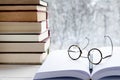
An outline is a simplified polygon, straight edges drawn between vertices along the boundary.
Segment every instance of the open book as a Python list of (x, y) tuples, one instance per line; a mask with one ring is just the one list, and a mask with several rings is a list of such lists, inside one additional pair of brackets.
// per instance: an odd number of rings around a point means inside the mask
[[(93, 71), (91, 74), (89, 71), (89, 62), (87, 58), (78, 58), (80, 59), (76, 60), (75, 61), (70, 59), (68, 55), (67, 50), (60, 50), (52, 52), (49, 54), (46, 60), (40, 68), (36, 74), (34, 78), (34, 80), (91, 80), (89, 79), (94, 80), (117, 80), (115, 79), (119, 80), (120, 78), (120, 61), (119, 63), (120, 59), (120, 47), (114, 47), (113, 49), (113, 53), (112, 57), (108, 58), (110, 59), (103, 60), (103, 62), (98, 65), (94, 65), (93, 67)], [(109, 54), (110, 50), (111, 50), (110, 47), (101, 47), (103, 48), (99, 48), (102, 52), (104, 56)], [(87, 51), (83, 51), (83, 54), (86, 55), (87, 55)]]

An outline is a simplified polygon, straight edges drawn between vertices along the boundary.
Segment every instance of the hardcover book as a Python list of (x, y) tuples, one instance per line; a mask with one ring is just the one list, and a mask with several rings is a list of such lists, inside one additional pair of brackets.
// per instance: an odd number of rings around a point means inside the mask
[(38, 5), (8, 5), (4, 6), (0, 6), (0, 11), (26, 11), (24, 10), (29, 11), (47, 11), (47, 7), (42, 6)]
[(36, 22), (43, 21), (47, 19), (47, 12), (39, 11), (3, 11), (1, 12), (0, 13), (0, 21), (3, 22)]
[(47, 52), (43, 53), (42, 52), (36, 53), (16, 53), (12, 52), (14, 53), (0, 53), (0, 64), (42, 64), (46, 58), (48, 54)]
[(16, 42), (11, 41), (13, 42), (9, 41), (3, 41), (1, 42), (0, 40), (0, 52), (44, 52), (49, 48), (50, 42), (50, 38), (49, 37), (47, 38), (42, 41), (34, 41), (36, 42), (32, 41), (31, 42), (29, 41), (30, 42), (27, 41), (22, 42), (24, 41), (20, 42), (22, 41), (16, 41), (18, 42), (14, 41)]
[(40, 33), (0, 33), (0, 41), (6, 42), (4, 41), (16, 42), (20, 42), (18, 41), (25, 42), (23, 41), (32, 42), (41, 41), (45, 39), (49, 36), (48, 34), (48, 30), (44, 31), (46, 32)]
[[(90, 73), (89, 68), (89, 62), (87, 58), (81, 58), (78, 60), (74, 60), (70, 59), (68, 55), (67, 50), (61, 50), (50, 52), (46, 60), (43, 64), (39, 69), (36, 74), (34, 78), (34, 80), (91, 80), (89, 79), (94, 80), (119, 80), (120, 78), (120, 61), (119, 63), (120, 57), (120, 47), (114, 47), (113, 50), (113, 55), (108, 59), (104, 61), (98, 65), (94, 65), (93, 67), (93, 71), (94, 72)], [(99, 48), (104, 54), (105, 55), (109, 53), (110, 51), (110, 47), (101, 47), (103, 48)], [(83, 55), (85, 54), (86, 56), (87, 52), (88, 51), (83, 51)]]
[(3, 33), (41, 33), (46, 31), (48, 27), (47, 28), (47, 24), (46, 19), (45, 21), (37, 22), (0, 22), (0, 34)]
[(43, 1), (39, 0), (0, 0), (0, 5), (21, 5), (19, 4), (26, 5), (40, 5), (47, 6), (47, 3)]

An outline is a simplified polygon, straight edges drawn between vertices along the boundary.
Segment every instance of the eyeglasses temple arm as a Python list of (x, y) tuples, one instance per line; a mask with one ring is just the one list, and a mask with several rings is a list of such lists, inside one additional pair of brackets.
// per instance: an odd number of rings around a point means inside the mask
[(109, 37), (111, 36), (104, 36), (105, 38), (109, 38), (111, 45), (111, 55), (106, 56), (102, 59), (108, 58), (106, 57), (111, 57), (113, 53), (113, 43), (111, 38)]
[(84, 50), (89, 44), (89, 40), (86, 36), (85, 39), (87, 40), (87, 44), (86, 45), (82, 50)]
[(113, 55), (109, 55), (102, 58), (103, 59), (104, 59), (112, 56)]

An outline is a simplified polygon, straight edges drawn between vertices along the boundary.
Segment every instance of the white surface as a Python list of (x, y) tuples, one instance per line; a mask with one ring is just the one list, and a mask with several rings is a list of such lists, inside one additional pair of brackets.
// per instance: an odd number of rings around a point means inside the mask
[(0, 65), (0, 80), (33, 80), (33, 78), (35, 74), (40, 66), (41, 65)]

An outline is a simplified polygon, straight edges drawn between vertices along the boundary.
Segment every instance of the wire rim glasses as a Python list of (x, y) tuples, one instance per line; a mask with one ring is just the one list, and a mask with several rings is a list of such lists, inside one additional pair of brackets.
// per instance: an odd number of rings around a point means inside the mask
[[(98, 48), (93, 48), (88, 51), (87, 57), (81, 56), (82, 55), (82, 51), (81, 48), (78, 45), (72, 45), (68, 48), (68, 55), (72, 60), (78, 60), (80, 57), (83, 57), (83, 58), (88, 58), (88, 59), (90, 63), (94, 64), (94, 65), (97, 65), (100, 64), (102, 60), (109, 57), (111, 57), (113, 53), (113, 44), (111, 38), (109, 36), (104, 36), (105, 38), (108, 38), (110, 40), (110, 43), (111, 43), (111, 54), (106, 56), (104, 58), (102, 52)], [(97, 51), (97, 55), (99, 55), (99, 58), (101, 58), (96, 62), (93, 61), (93, 59), (91, 59), (92, 51)], [(75, 57), (71, 55), (76, 55)], [(88, 39), (88, 43), (89, 43), (89, 39)], [(88, 45), (88, 44), (87, 45)], [(77, 54), (77, 55), (76, 54)], [(94, 58), (94, 57), (93, 58)]]

